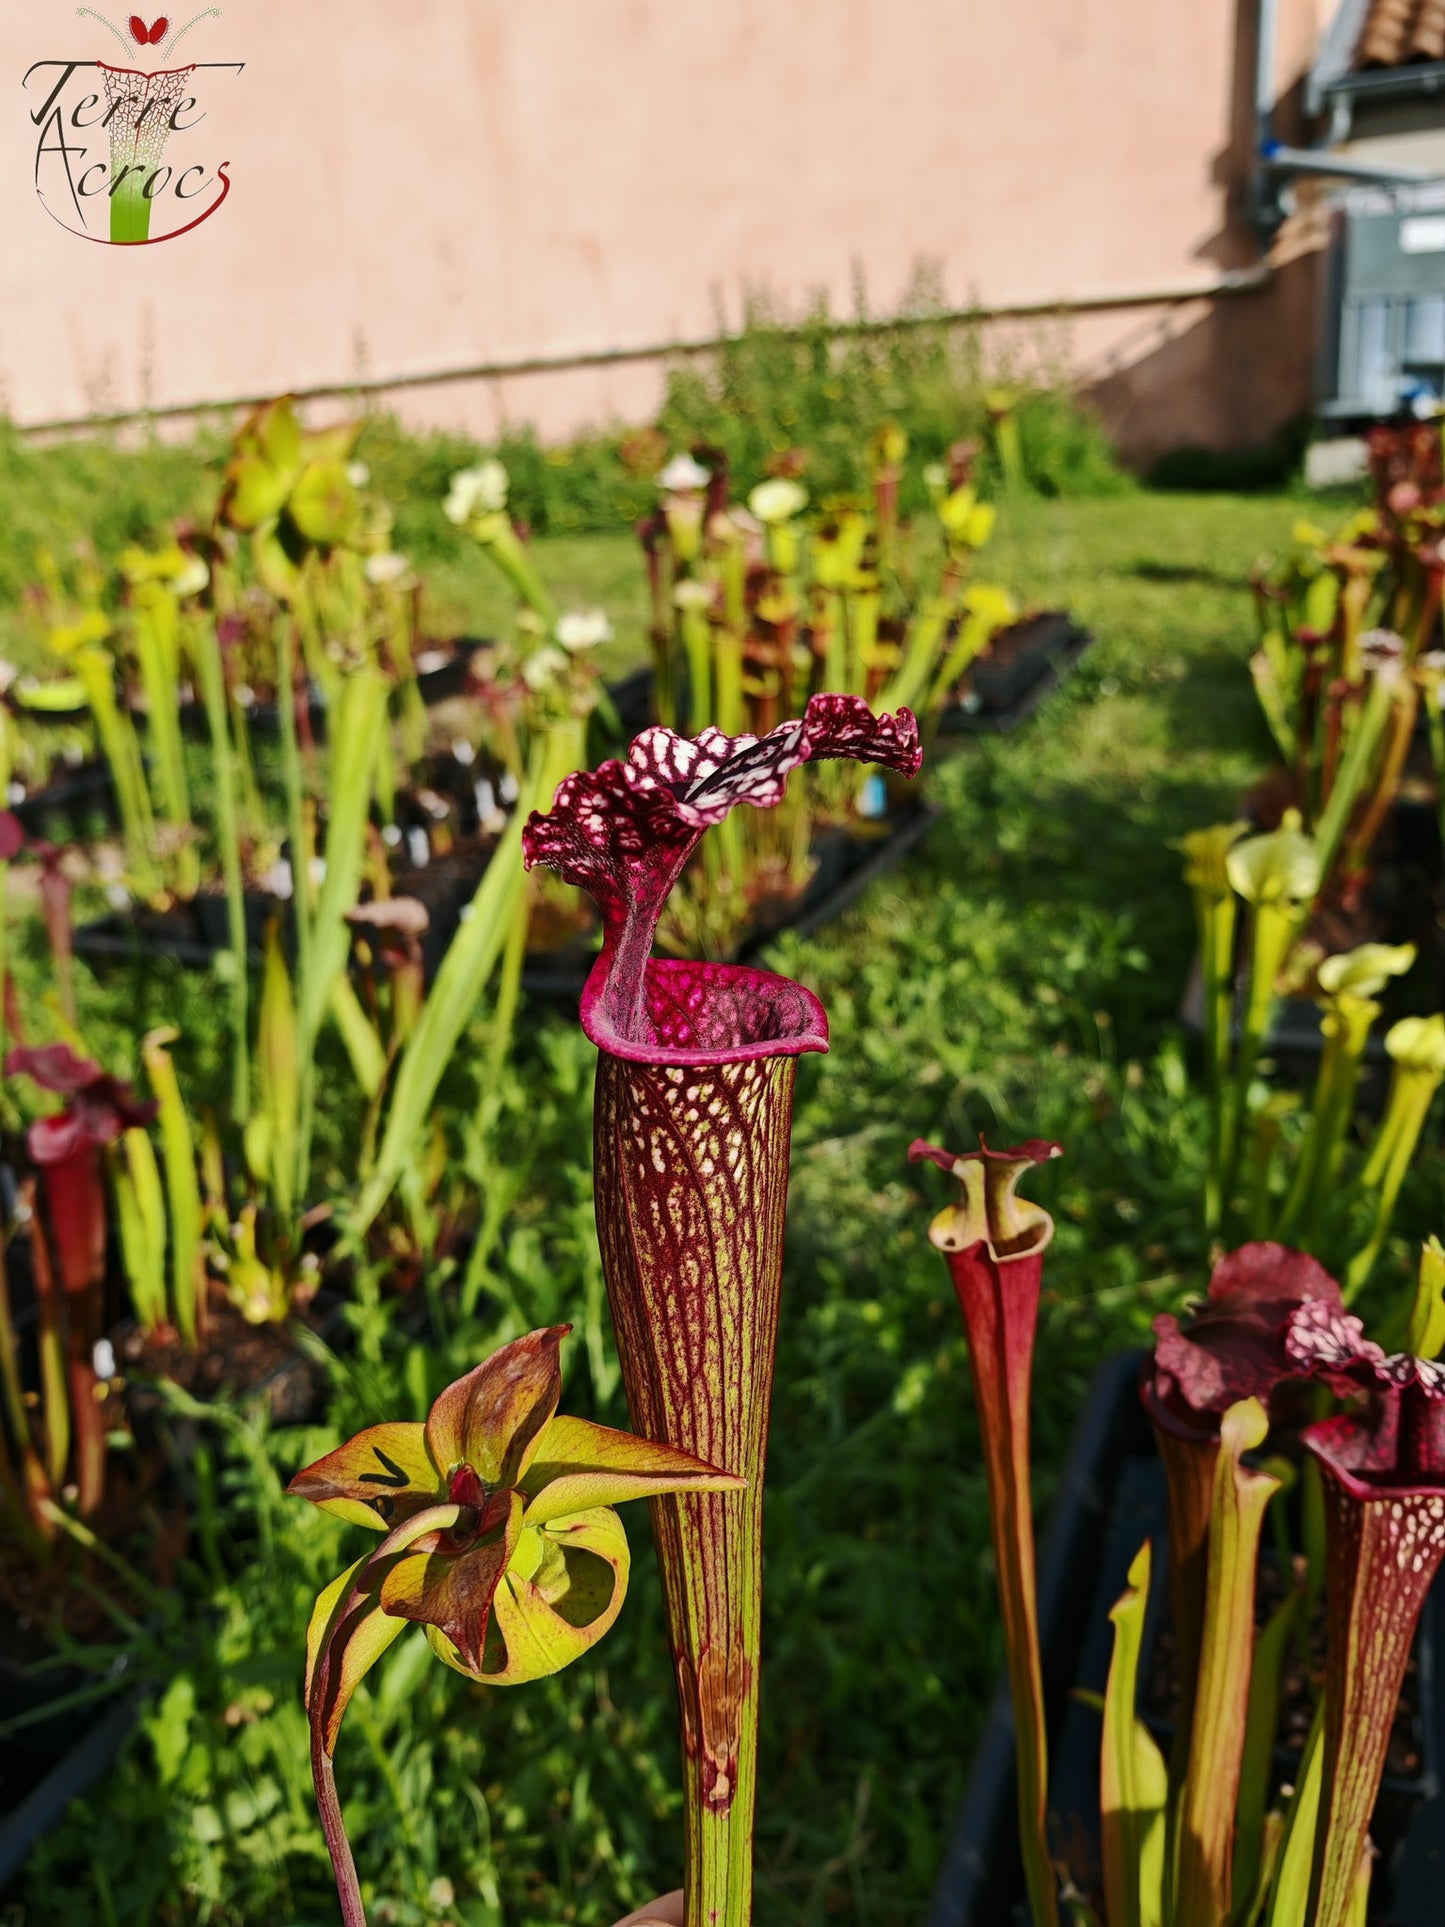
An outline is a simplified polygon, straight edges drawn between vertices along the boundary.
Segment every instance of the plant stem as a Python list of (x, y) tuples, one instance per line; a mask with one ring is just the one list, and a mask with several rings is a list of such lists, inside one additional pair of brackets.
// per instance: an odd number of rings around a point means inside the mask
[(1302, 1219), (1310, 1250), (1317, 1249), (1337, 1172), (1343, 1140), (1354, 1113), (1361, 1064), (1371, 1027), (1381, 1008), (1371, 999), (1342, 995), (1331, 1002), (1322, 1022), (1324, 1046), (1311, 1107), (1310, 1132), (1275, 1237), (1288, 1243)]
[(1264, 900), (1254, 907), (1249, 988), (1235, 1056), (1233, 1083), (1227, 1111), (1219, 1200), (1221, 1223), (1227, 1218), (1239, 1178), (1239, 1166), (1245, 1133), (1249, 1093), (1276, 998), (1275, 984), (1297, 929), (1298, 915), (1292, 908)]
[(171, 1619), (175, 1610), (175, 1602), (159, 1590), (126, 1559), (80, 1520), (50, 1499), (42, 1498), (38, 1509), (43, 1517), (117, 1574), (152, 1611)]
[(186, 899), (194, 897), (200, 881), (199, 857), (195, 845), (180, 723), (178, 605), (171, 592), (153, 583), (135, 593), (135, 642), (146, 706), (147, 731), (154, 754), (156, 781), (166, 819), (177, 834), (178, 846), (175, 857), (177, 894)]
[(314, 1724), (311, 1737), (311, 1762), (318, 1813), (334, 1873), (344, 1927), (366, 1927), (366, 1916), (353, 1856), (344, 1824), (332, 1758), (326, 1750), (321, 1726)]
[(71, 1445), (71, 1418), (61, 1320), (61, 1302), (33, 1184), (26, 1186), (30, 1211), (30, 1242), (38, 1312), (41, 1383), (41, 1406), (44, 1428), (46, 1474), (52, 1488), (63, 1486)]
[(116, 698), (114, 662), (108, 652), (95, 644), (81, 649), (76, 658), (76, 671), (82, 680), (113, 781), (121, 814), (132, 887), (143, 899), (150, 899), (161, 889), (163, 880), (153, 855), (156, 845), (155, 828), (142, 757), (134, 725), (121, 711)]
[(277, 699), (292, 874), (292, 901), (296, 927), (297, 972), (299, 980), (305, 982), (311, 947), (309, 866), (307, 862), (308, 848), (304, 818), (304, 781), (296, 724), (296, 687), (294, 631), (291, 622), (283, 615), (277, 649)]
[(1209, 1239), (1217, 1236), (1222, 1226), (1224, 1169), (1228, 1142), (1226, 1116), (1229, 1077), (1236, 903), (1232, 894), (1218, 898), (1196, 890), (1203, 977), (1203, 1022), (1205, 1067), (1210, 1103), (1210, 1141), (1205, 1183), (1205, 1230)]
[[(749, 1927), (752, 1904), (752, 1845), (759, 1700), (763, 1475), (778, 1312), (795, 1058), (690, 1067), (684, 1077), (660, 1065), (627, 1062), (603, 1052), (598, 1069), (595, 1124), (597, 1225), (629, 1409), (638, 1432), (681, 1447), (747, 1479), (746, 1492), (664, 1498), (651, 1502), (682, 1714), (686, 1800), (686, 1927)], [(685, 1257), (678, 1249), (675, 1226), (690, 1226)]]
[(211, 744), (217, 835), (227, 902), (232, 1043), (232, 1112), (238, 1126), (245, 1122), (250, 1104), (248, 945), (245, 918), (245, 898), (237, 799), (237, 757), (229, 720), (221, 652), (213, 621), (194, 626), (191, 653), (201, 690)]
[[(305, 820), (303, 771), (297, 731), (294, 633), (291, 622), (283, 614), (278, 645), (278, 705), (290, 851), (293, 908), (296, 934), (296, 983), (303, 997), (309, 984), (313, 944), (310, 867), (311, 843)], [(304, 1208), (306, 1149), (314, 1079), (314, 1058), (310, 1052), (301, 1052), (295, 1068), (298, 1080), (295, 1141), (290, 1150), (295, 1162), (286, 1179), (294, 1206)]]
[(1328, 878), (1350, 818), (1363, 791), (1376, 752), (1395, 706), (1395, 692), (1387, 678), (1377, 676), (1371, 685), (1363, 705), (1359, 707), (1340, 766), (1314, 831), (1322, 880)]
[(1398, 1064), (1385, 1118), (1360, 1181), (1363, 1191), (1375, 1190), (1374, 1219), (1366, 1243), (1353, 1255), (1346, 1273), (1343, 1295), (1346, 1305), (1352, 1302), (1369, 1276), (1390, 1229), (1395, 1206), (1440, 1079), (1438, 1072)]
[(1221, 1425), (1221, 1448), (1216, 1461), (1198, 1685), (1194, 1704), (1188, 1765), (1180, 1797), (1176, 1927), (1218, 1927), (1231, 1916), (1233, 1844), (1247, 1724), (1251, 1670), (1255, 1580), (1264, 1510), (1281, 1483), (1271, 1475), (1245, 1469), (1239, 1455), (1260, 1445), (1268, 1428), (1265, 1413), (1255, 1400), (1231, 1406)]

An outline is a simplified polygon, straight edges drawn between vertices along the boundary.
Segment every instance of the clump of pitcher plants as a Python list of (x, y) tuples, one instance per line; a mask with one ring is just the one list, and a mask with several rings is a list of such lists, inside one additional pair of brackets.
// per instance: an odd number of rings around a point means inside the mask
[[(25, 1163), (11, 1220), (0, 1235), (0, 1381), (5, 1417), (0, 1425), (0, 1481), (7, 1502), (5, 1510), (20, 1531), (42, 1545), (68, 1522), (55, 1501), (67, 1493), (81, 1524), (96, 1517), (105, 1496), (110, 1417), (106, 1406), (105, 1277), (107, 1236), (111, 1221), (107, 1167), (124, 1142), (151, 1121), (156, 1107), (139, 1102), (130, 1087), (64, 1045), (11, 1049), (4, 1064), (8, 1077), (25, 1080), (58, 1106), (33, 1117), (23, 1136)], [(39, 1395), (29, 1399), (20, 1364), (12, 1291), (15, 1266), (22, 1255), (29, 1268), (36, 1309), (39, 1362)]]
[(1287, 796), (1319, 843), (1320, 890), (1328, 899), (1348, 905), (1358, 900), (1373, 852), (1405, 773), (1417, 716), (1424, 704), (1432, 747), (1445, 750), (1440, 724), (1442, 583), (1445, 579), (1445, 508), (1438, 424), (1374, 429), (1370, 437), (1370, 464), (1376, 499), (1331, 534), (1307, 521), (1297, 522), (1285, 560), (1254, 578), (1260, 645), (1251, 665), (1258, 698), (1280, 754)]
[[(1050, 1217), (1016, 1196), (1018, 1182), (1059, 1148), (1034, 1141), (1013, 1151), (951, 1155), (919, 1142), (910, 1153), (953, 1172), (963, 1197), (933, 1220), (929, 1236), (948, 1261), (963, 1312), (981, 1428), (1014, 1713), (1021, 1845), (1032, 1917), (1038, 1927), (1065, 1917), (1115, 1927), (1355, 1927), (1363, 1923), (1374, 1856), (1367, 1836), (1417, 1619), (1445, 1549), (1445, 1366), (1371, 1342), (1335, 1280), (1314, 1257), (1269, 1240), (1245, 1244), (1217, 1264), (1203, 1306), (1187, 1321), (1162, 1315), (1140, 1387), (1167, 1477), (1169, 1595), (1181, 1693), (1172, 1752), (1167, 1761), (1138, 1706), (1145, 1622), (1156, 1561), (1146, 1541), (1113, 1608), (1113, 1658), (1102, 1706), (1099, 1890), (1069, 1851), (1064, 1816), (1052, 1813), (1033, 1566), (1028, 1433), (1033, 1342)], [(1326, 1659), (1312, 1728), (1292, 1786), (1276, 1789), (1271, 1774), (1285, 1652), (1294, 1645), (1309, 1668), (1313, 1607), (1322, 1588)], [(1295, 1586), (1256, 1635), (1256, 1589), (1264, 1526), (1291, 1482), (1306, 1488), (1306, 1526)], [(1417, 1344), (1439, 1339), (1439, 1250), (1428, 1251), (1408, 1336)], [(1322, 1495), (1322, 1530), (1310, 1529), (1309, 1483)]]
[[(811, 499), (805, 450), (785, 451), (743, 501), (734, 498), (724, 451), (707, 445), (672, 457), (657, 474), (658, 506), (639, 526), (649, 583), (655, 712), (664, 726), (763, 735), (804, 714), (810, 699), (821, 694), (852, 695), (881, 715), (907, 706), (919, 714), (925, 734), (991, 636), (1017, 613), (1006, 590), (971, 579), (975, 557), (991, 536), (994, 510), (979, 499), (966, 470), (930, 472), (930, 530), (919, 544), (903, 543), (897, 502), (907, 437), (889, 426), (872, 443), (872, 488), (866, 501)], [(893, 800), (880, 773), (833, 765), (808, 772), (766, 816), (724, 820), (703, 839), (696, 871), (672, 900), (662, 931), (671, 948), (723, 954), (769, 905), (798, 899), (812, 874), (814, 833), (821, 824), (847, 824), (856, 834), (883, 822)]]
[[(1387, 1028), (1382, 1042), (1392, 1070), (1384, 1112), (1367, 1149), (1361, 1152), (1354, 1129), (1367, 1046), (1382, 1016), (1381, 994), (1415, 963), (1415, 946), (1370, 942), (1326, 956), (1310, 935), (1310, 920), (1325, 862), (1320, 845), (1292, 810), (1272, 833), (1251, 834), (1243, 822), (1212, 826), (1184, 838), (1185, 877), (1194, 898), (1200, 945), (1204, 1082), (1210, 1114), (1204, 1205), (1205, 1232), (1228, 1243), (1246, 1237), (1279, 1239), (1314, 1253), (1339, 1268), (1349, 1300), (1365, 1285), (1386, 1243), (1397, 1199), (1445, 1068), (1445, 1015), (1406, 1016)], [(1293, 1095), (1270, 1090), (1261, 1077), (1285, 993), (1311, 996), (1320, 1013), (1322, 1048), (1315, 1080), (1302, 1109)]]
[(994, 509), (978, 497), (966, 452), (926, 474), (933, 524), (921, 563), (900, 543), (899, 489), (908, 438), (891, 424), (873, 438), (869, 500), (812, 502), (806, 484), (807, 454), (790, 450), (740, 504), (732, 499), (725, 455), (712, 447), (674, 457), (658, 474), (659, 507), (639, 528), (649, 572), (658, 712), (665, 725), (685, 712), (694, 733), (705, 727), (761, 733), (800, 713), (813, 693), (850, 694), (865, 698), (880, 712), (906, 705), (917, 709), (926, 726), (942, 707), (975, 657), (1016, 611), (1007, 591), (971, 581), (974, 559), (993, 533)]

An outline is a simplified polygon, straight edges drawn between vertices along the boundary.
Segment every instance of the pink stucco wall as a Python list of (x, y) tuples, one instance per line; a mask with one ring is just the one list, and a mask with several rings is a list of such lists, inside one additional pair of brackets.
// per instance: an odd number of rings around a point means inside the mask
[[(93, 412), (210, 403), (279, 390), (627, 349), (711, 334), (720, 308), (735, 323), (749, 286), (796, 307), (821, 288), (846, 312), (858, 272), (877, 311), (896, 304), (919, 262), (935, 265), (950, 302), (1010, 305), (1200, 287), (1257, 257), (1230, 209), (1242, 186), (1251, 2), (1168, 0), (588, 0), (222, 0), (223, 17), (194, 29), (185, 57), (247, 61), (243, 77), (207, 90), (208, 141), (231, 165), (233, 194), (213, 221), (168, 246), (127, 250), (85, 244), (51, 223), (32, 191), (35, 137), (19, 82), (31, 59), (117, 57), (115, 44), (65, 0), (7, 7), (8, 108), (0, 116), (0, 400), (22, 424), (72, 419)], [(1053, 332), (1138, 448), (1183, 438), (1249, 439), (1305, 400), (1309, 301), (1295, 273), (1269, 289), (1219, 302), (1095, 311)], [(557, 434), (599, 417), (643, 414), (656, 394), (656, 363), (417, 386), (399, 398), (412, 418), (489, 428), (501, 409)], [(1278, 83), (1287, 92), (1312, 51), (1322, 0), (1284, 0)], [(1127, 389), (1131, 368), (1152, 400), (1144, 411)]]

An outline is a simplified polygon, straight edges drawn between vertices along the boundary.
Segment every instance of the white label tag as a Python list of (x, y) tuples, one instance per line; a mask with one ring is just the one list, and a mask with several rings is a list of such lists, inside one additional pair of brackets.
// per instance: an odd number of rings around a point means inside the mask
[(1400, 226), (1400, 246), (1403, 253), (1410, 254), (1445, 252), (1445, 215), (1405, 217)]

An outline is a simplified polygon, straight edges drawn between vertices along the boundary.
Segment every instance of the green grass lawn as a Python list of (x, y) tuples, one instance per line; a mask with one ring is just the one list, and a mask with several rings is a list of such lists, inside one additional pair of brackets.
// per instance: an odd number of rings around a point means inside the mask
[[(1175, 1015), (1194, 937), (1173, 838), (1227, 814), (1269, 753), (1244, 666), (1252, 638), (1246, 572), (1301, 512), (1296, 498), (1139, 496), (1025, 505), (1003, 519), (985, 571), (1039, 604), (1067, 604), (1099, 637), (1078, 675), (1018, 736), (938, 756), (925, 781), (946, 812), (920, 851), (832, 929), (780, 945), (775, 962), (816, 989), (831, 1014), (833, 1050), (800, 1069), (789, 1246), (770, 1464), (758, 1927), (914, 1927), (924, 1912), (1000, 1658), (979, 1455), (956, 1308), (925, 1227), (946, 1186), (904, 1162), (915, 1134), (954, 1145), (1054, 1136), (1068, 1152), (1034, 1187), (1059, 1222), (1047, 1269), (1035, 1404), (1043, 1503), (1095, 1363), (1206, 1281), (1198, 1224), (1203, 1122)], [(588, 1162), (591, 1052), (566, 1022), (530, 1027), (504, 1091), (489, 1154), (530, 1161), (477, 1318), (458, 1322), (439, 1303), (421, 1340), (384, 1307), (363, 1307), (324, 1427), (264, 1436), (238, 1419), (209, 1432), (195, 1530), (187, 1625), (164, 1656), (177, 1676), (116, 1770), (41, 1852), (22, 1896), (33, 1924), (327, 1923), (336, 1917), (309, 1788), (298, 1676), (308, 1597), (356, 1551), (355, 1534), (278, 1494), (289, 1470), (368, 1419), (424, 1415), (431, 1391), (509, 1334), (558, 1318), (577, 1326), (566, 1360), (568, 1408), (622, 1417), (592, 1230)], [(591, 1663), (533, 1689), (485, 1694), (431, 1664), (419, 1633), (401, 1642), (358, 1699), (340, 1749), (340, 1779), (375, 1922), (600, 1927), (679, 1878), (681, 1854), (675, 1708), (645, 1514), (633, 1508), (634, 1590), (618, 1631)], [(612, 608), (620, 658), (640, 653), (641, 569), (630, 539), (580, 538), (537, 545), (558, 595)], [(1413, 1179), (1396, 1230), (1400, 1278), (1412, 1236), (1438, 1227), (1439, 1162), (1432, 1152)], [(462, 626), (484, 630), (499, 612), (459, 563), (435, 579)], [(139, 993), (149, 1008), (179, 997), (200, 1024), (204, 997), (159, 973)], [(454, 1120), (478, 1097), (463, 1064), (449, 1089)]]

